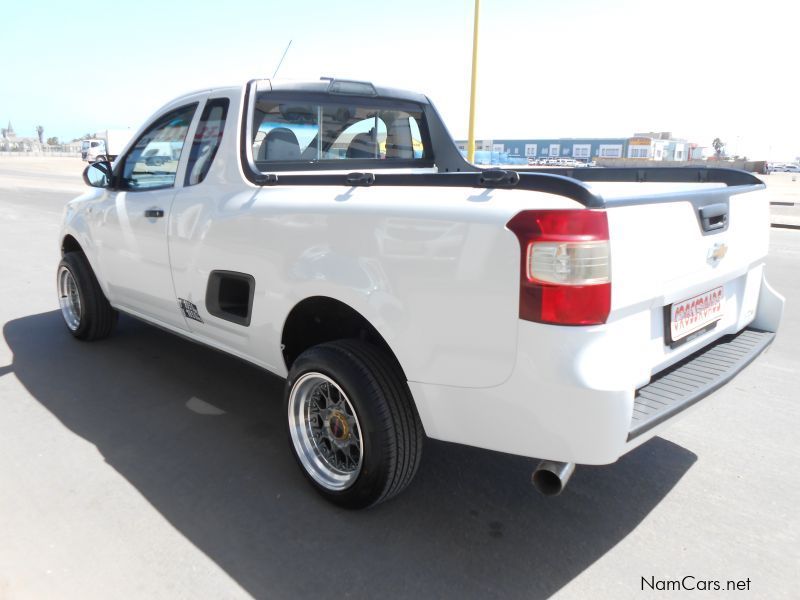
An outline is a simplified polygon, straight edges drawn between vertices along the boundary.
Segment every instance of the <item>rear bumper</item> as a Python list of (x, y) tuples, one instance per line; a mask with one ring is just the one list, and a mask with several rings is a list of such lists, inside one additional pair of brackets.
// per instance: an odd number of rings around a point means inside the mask
[[(520, 321), (516, 363), (510, 378), (500, 385), (488, 388), (466, 388), (409, 382), (426, 434), (432, 438), (541, 459), (588, 464), (607, 464), (664, 430), (690, 408), (728, 382), (767, 348), (778, 328), (784, 301), (765, 281), (758, 268), (752, 305), (740, 307), (753, 318), (746, 324), (734, 319), (726, 326), (708, 334), (701, 347), (695, 346), (653, 375), (642, 375), (643, 344), (636, 344), (630, 327), (621, 322), (592, 327), (560, 327)], [(696, 371), (705, 371), (706, 377), (692, 376)]]
[(708, 396), (728, 382), (765, 350), (775, 337), (775, 333), (762, 331), (748, 327), (736, 334), (722, 338), (653, 377), (650, 383), (636, 391), (631, 424), (627, 439), (630, 441), (642, 435)]

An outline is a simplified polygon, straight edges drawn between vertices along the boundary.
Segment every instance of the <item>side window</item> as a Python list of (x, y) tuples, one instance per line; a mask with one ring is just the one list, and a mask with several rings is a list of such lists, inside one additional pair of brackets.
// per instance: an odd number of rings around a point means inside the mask
[(124, 158), (118, 180), (120, 188), (133, 191), (142, 191), (170, 187), (174, 185), (178, 165), (188, 129), (197, 106), (195, 103), (172, 111), (161, 117), (147, 129)]
[(194, 137), (188, 160), (184, 185), (189, 186), (198, 184), (204, 180), (209, 170), (221, 142), (229, 103), (227, 98), (209, 100), (204, 109)]

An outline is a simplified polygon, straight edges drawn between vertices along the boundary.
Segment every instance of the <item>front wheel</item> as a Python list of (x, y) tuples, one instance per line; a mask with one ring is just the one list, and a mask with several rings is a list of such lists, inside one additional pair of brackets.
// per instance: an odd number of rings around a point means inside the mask
[(108, 302), (85, 256), (80, 252), (66, 253), (57, 268), (57, 289), (62, 316), (67, 327), (74, 337), (87, 341), (105, 338), (112, 332), (117, 319), (117, 313)]
[(356, 340), (341, 340), (315, 346), (300, 355), (292, 366), (286, 386), (286, 399), (290, 444), (294, 455), (308, 480), (329, 501), (346, 508), (365, 508), (387, 500), (402, 491), (411, 481), (418, 467), (422, 450), (423, 430), (407, 384), (397, 363), (381, 348)]

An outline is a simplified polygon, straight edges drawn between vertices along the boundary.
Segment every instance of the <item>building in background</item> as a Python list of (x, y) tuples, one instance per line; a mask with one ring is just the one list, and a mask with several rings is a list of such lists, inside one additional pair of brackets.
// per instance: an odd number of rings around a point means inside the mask
[(6, 151), (25, 152), (36, 151), (40, 150), (42, 145), (36, 137), (23, 137), (17, 136), (10, 121), (7, 128), (0, 129), (0, 150)]
[(715, 153), (714, 152), (713, 149), (709, 147), (703, 146), (693, 143), (689, 143), (688, 148), (688, 154), (689, 160), (705, 160)]
[[(685, 161), (702, 155), (702, 148), (683, 139), (673, 137), (670, 132), (635, 133), (633, 137), (611, 138), (552, 138), (476, 140), (476, 162), (488, 164), (504, 163), (509, 164), (521, 164), (529, 162), (529, 159), (539, 160), (547, 158), (567, 158), (585, 162), (601, 159), (640, 159), (654, 161)], [(462, 153), (466, 153), (467, 140), (457, 140), (456, 144)]]
[(673, 138), (671, 132), (647, 132), (643, 133), (635, 133), (628, 141), (628, 150), (626, 158), (641, 158), (656, 161), (675, 161), (679, 162), (688, 160), (690, 143), (684, 139)]

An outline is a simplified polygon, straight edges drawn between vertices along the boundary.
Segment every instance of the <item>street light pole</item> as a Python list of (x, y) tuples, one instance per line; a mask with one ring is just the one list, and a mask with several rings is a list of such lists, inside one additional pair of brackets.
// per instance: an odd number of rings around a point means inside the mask
[(478, 41), (479, 19), (479, 12), (480, 0), (475, 0), (472, 63), (471, 80), (470, 103), (469, 122), (467, 152), (467, 159), (470, 163), (474, 163), (475, 147), (474, 127), (475, 115), (475, 104), (477, 71)]

